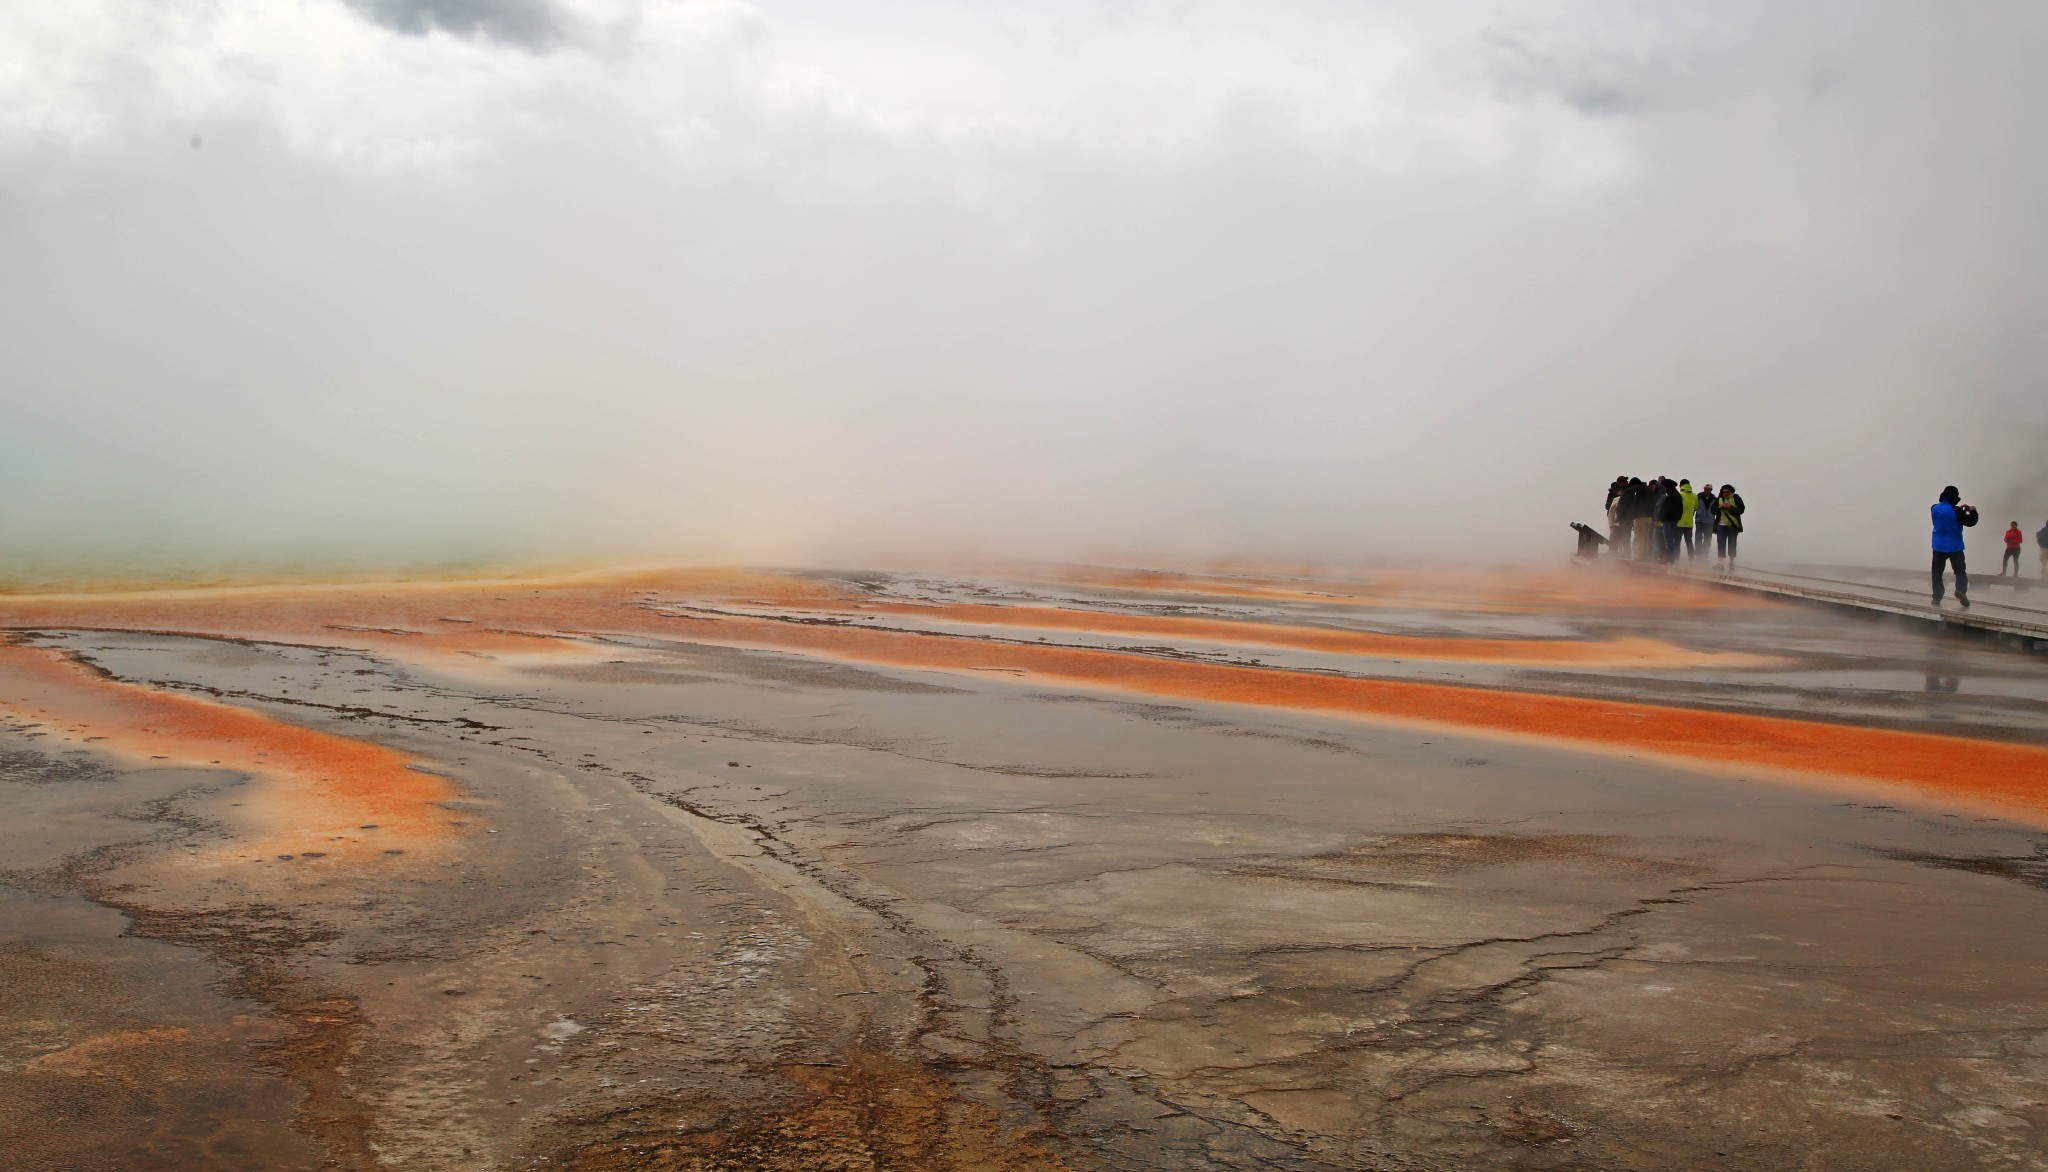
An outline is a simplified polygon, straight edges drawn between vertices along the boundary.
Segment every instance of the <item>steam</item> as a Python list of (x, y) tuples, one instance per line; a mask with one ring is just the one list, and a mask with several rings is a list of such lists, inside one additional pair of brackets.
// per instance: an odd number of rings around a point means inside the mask
[(2004, 519), (2048, 514), (2037, 441), (2048, 429), (2043, 158), (2029, 132), (2048, 90), (2032, 57), (2048, 18), (2028, 3), (1732, 5), (1707, 20), (1675, 5), (1563, 4), (976, 6), (331, 0), (288, 7), (230, 0), (199, 13), (142, 1), (30, 3), (0, 16), (0, 553), (17, 564), (278, 559), (416, 565), (578, 557), (807, 559), (973, 552), (1099, 557), (1448, 555), (1498, 560), (1563, 554), (1617, 471), (1739, 485), (1757, 559), (1918, 562), (1933, 493), (1952, 481)]

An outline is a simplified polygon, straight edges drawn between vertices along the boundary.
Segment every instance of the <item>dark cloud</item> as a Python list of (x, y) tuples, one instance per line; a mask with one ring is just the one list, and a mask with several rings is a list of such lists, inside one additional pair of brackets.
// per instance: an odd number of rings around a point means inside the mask
[(480, 37), (537, 51), (549, 49), (561, 42), (565, 33), (563, 16), (549, 0), (344, 0), (352, 8), (376, 23), (403, 33), (421, 35), (436, 29), (463, 36)]
[(1587, 117), (1618, 117), (1648, 113), (1657, 103), (1659, 86), (1670, 84), (1681, 71), (1681, 62), (1662, 59), (1653, 46), (1603, 43), (1551, 36), (1551, 30), (1497, 26), (1482, 37), (1483, 62), (1499, 93), (1519, 103), (1543, 98), (1559, 101)]

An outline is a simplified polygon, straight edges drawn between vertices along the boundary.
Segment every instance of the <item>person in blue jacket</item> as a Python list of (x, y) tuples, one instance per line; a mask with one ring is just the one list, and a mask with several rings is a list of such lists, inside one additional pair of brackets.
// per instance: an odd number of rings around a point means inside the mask
[(1963, 528), (1977, 524), (1978, 514), (1976, 509), (1960, 502), (1959, 490), (1952, 484), (1944, 488), (1937, 503), (1931, 506), (1932, 534), (1932, 603), (1939, 607), (1944, 597), (1944, 565), (1953, 565), (1955, 579), (1955, 591), (1958, 602), (1965, 609), (1970, 608)]

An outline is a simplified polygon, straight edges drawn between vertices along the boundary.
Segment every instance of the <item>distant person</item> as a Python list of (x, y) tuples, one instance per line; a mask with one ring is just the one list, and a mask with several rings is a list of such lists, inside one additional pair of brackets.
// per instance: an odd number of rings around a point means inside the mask
[(1689, 479), (1683, 478), (1679, 481), (1678, 490), (1681, 504), (1678, 525), (1679, 540), (1673, 547), (1673, 561), (1681, 544), (1689, 561), (1696, 556), (1694, 541), (1697, 508), (1699, 497), (1691, 485)]
[(1679, 541), (1680, 522), (1687, 519), (1684, 499), (1677, 484), (1663, 477), (1663, 487), (1657, 499), (1656, 518), (1659, 529), (1659, 561), (1669, 564), (1674, 561)]
[(2020, 565), (2020, 554), (2026, 537), (2015, 519), (2004, 534), (2005, 547), (2001, 563), (2000, 577), (2005, 576), (2007, 563), (2011, 565), (2012, 575), (2018, 578), (2021, 574)]
[(2044, 523), (2041, 529), (2037, 531), (2036, 538), (2039, 554), (2041, 576), (2048, 579), (2048, 523)]
[(1956, 486), (1951, 485), (1944, 488), (1938, 501), (1930, 509), (1932, 524), (1932, 605), (1939, 607), (1945, 593), (1944, 566), (1953, 566), (1957, 601), (1965, 609), (1970, 608), (1963, 528), (1977, 524), (1978, 516), (1974, 508), (1960, 502), (1960, 494)]
[(1616, 507), (1616, 520), (1619, 528), (1614, 550), (1618, 556), (1633, 557), (1636, 553), (1634, 545), (1635, 524), (1642, 506), (1644, 487), (1640, 478), (1630, 477), (1617, 498)]
[(1694, 522), (1695, 544), (1693, 555), (1694, 559), (1712, 553), (1708, 547), (1713, 535), (1716, 511), (1715, 486), (1706, 483), (1697, 496)]
[(1743, 528), (1744, 502), (1732, 484), (1724, 484), (1716, 501), (1716, 569), (1724, 566), (1732, 571), (1737, 555), (1738, 538)]
[(1628, 556), (1627, 521), (1622, 519), (1622, 496), (1628, 495), (1628, 477), (1619, 474), (1608, 488), (1608, 543), (1614, 547), (1614, 553)]

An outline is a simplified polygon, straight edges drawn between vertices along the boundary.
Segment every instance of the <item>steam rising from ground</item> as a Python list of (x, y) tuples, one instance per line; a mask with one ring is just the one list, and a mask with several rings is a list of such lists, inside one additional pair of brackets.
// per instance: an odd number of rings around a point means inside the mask
[(1561, 552), (1616, 471), (1735, 482), (1749, 501), (1757, 557), (1919, 561), (1927, 504), (1944, 482), (2031, 531), (2048, 512), (2040, 477), (2048, 168), (2029, 133), (2048, 96), (2037, 62), (2048, 14), (2031, 3), (1720, 5), (1711, 12), (1627, 3), (943, 5), (507, 0), (230, 0), (208, 7), (28, 1), (0, 11), (0, 547), (16, 567), (136, 559), (365, 559), (395, 565), (590, 556), (812, 558), (959, 550), (1073, 556), (1532, 554)]

